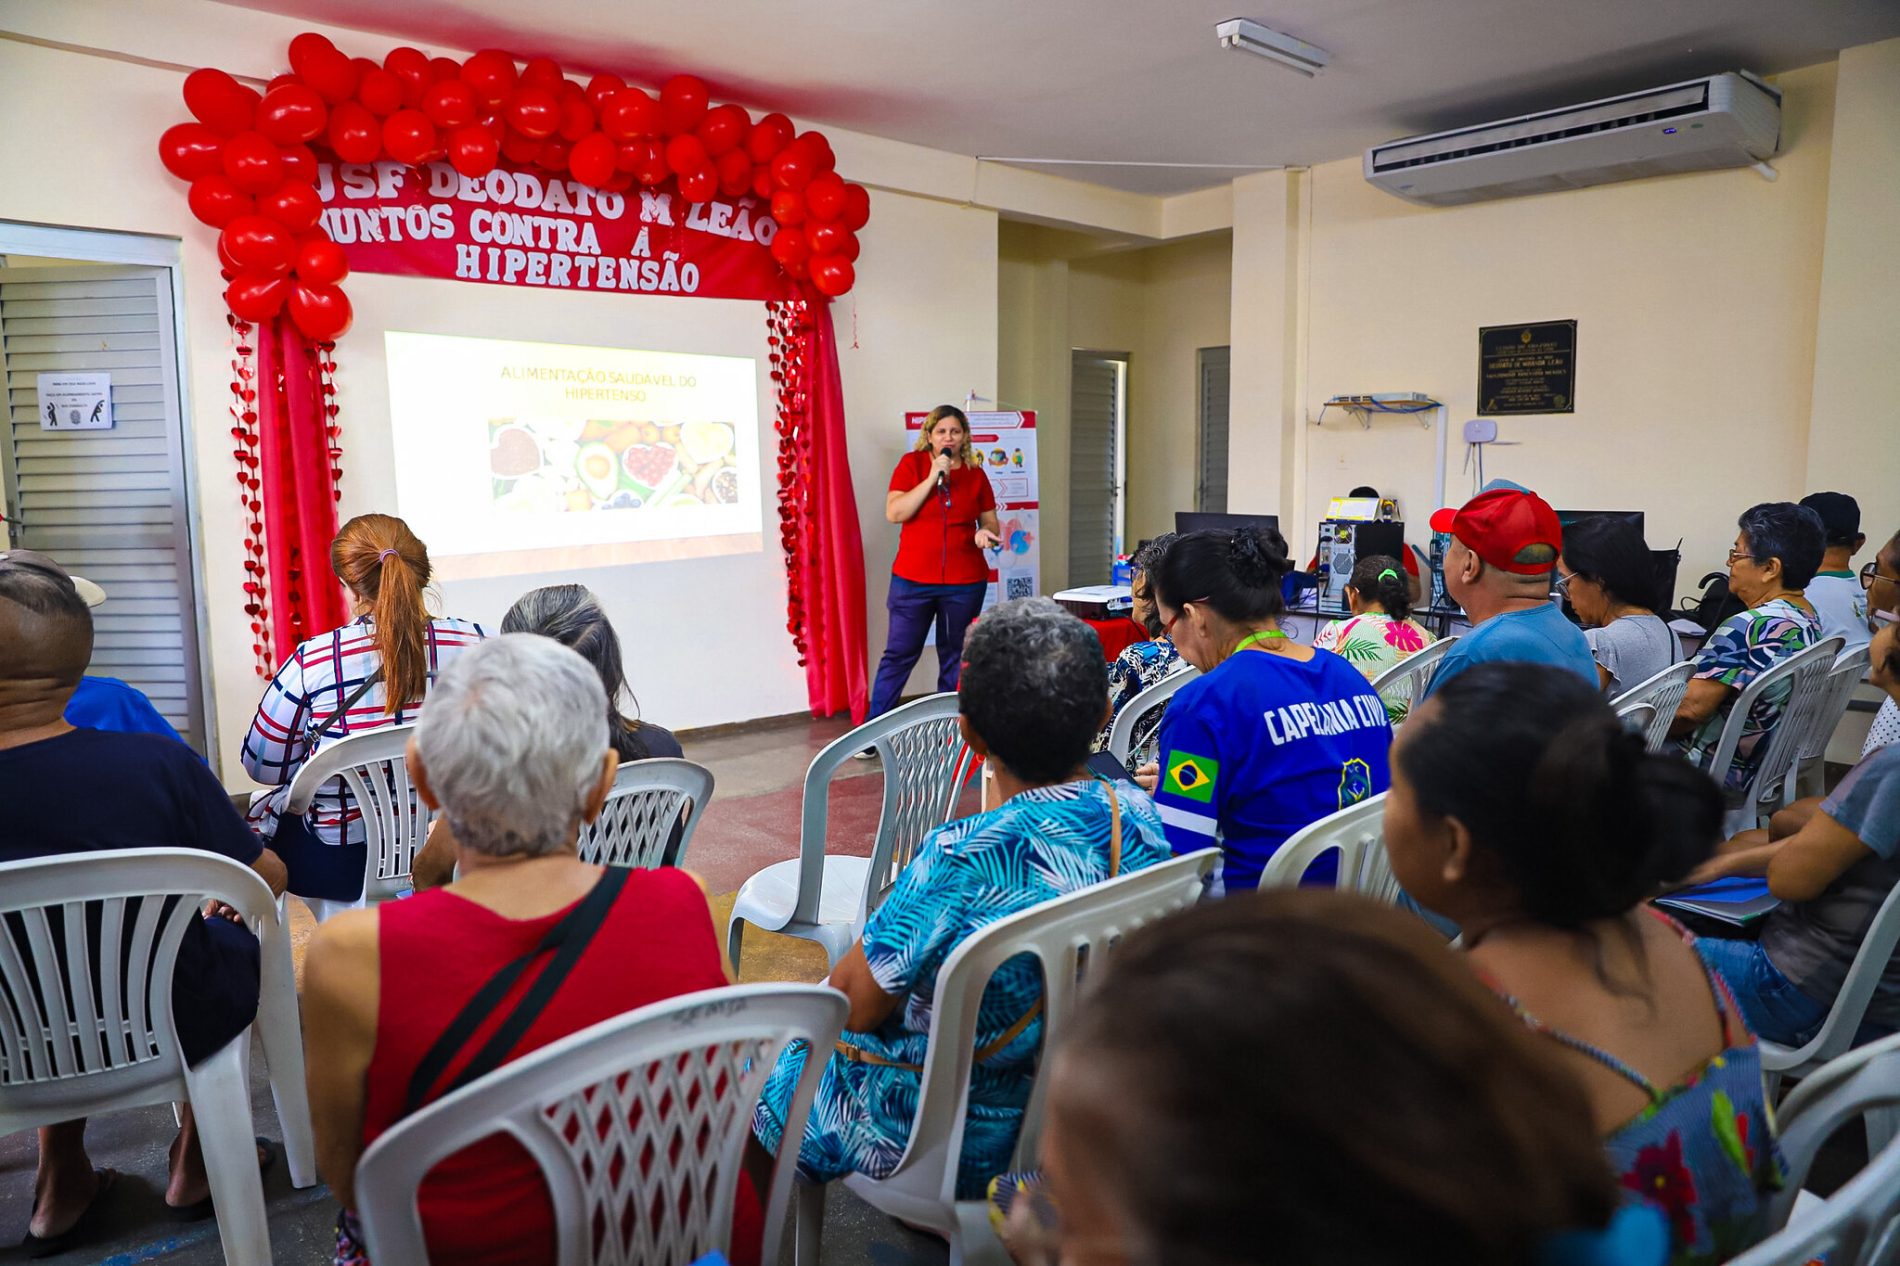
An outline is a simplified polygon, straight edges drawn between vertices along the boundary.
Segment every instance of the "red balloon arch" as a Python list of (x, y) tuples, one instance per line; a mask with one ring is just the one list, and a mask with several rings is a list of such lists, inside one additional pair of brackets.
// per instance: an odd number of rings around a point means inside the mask
[(184, 102), (194, 120), (167, 128), (157, 146), (166, 170), (187, 183), (193, 216), (216, 230), (235, 342), (232, 414), (240, 495), (248, 516), (246, 601), (261, 672), (298, 641), (345, 618), (336, 586), (312, 581), (334, 528), (340, 478), (334, 344), (351, 325), (347, 255), (325, 229), (317, 186), (318, 152), (358, 165), (385, 159), (415, 167), (445, 159), (463, 178), (479, 179), (503, 163), (559, 174), (604, 192), (673, 187), (686, 202), (753, 196), (768, 204), (778, 230), (765, 246), (797, 296), (769, 304), (772, 376), (776, 385), (781, 535), (788, 571), (788, 626), (807, 674), (814, 712), (864, 711), (862, 556), (849, 494), (835, 353), (825, 301), (850, 291), (871, 201), (865, 188), (841, 179), (829, 141), (774, 112), (755, 119), (737, 103), (712, 105), (703, 80), (676, 74), (655, 95), (608, 73), (571, 81), (553, 59), (482, 49), (461, 62), (398, 46), (379, 63), (346, 55), (323, 35), (307, 31), (289, 42), (289, 71), (270, 80), (261, 93), (218, 68), (195, 69), (183, 83)]

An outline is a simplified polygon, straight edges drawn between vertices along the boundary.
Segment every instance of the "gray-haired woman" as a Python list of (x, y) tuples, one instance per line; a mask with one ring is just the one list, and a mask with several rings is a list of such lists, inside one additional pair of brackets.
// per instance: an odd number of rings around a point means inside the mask
[[(1164, 826), (1151, 799), (1133, 783), (1098, 783), (1084, 770), (1089, 748), (1106, 710), (1106, 667), (1096, 633), (1047, 597), (1005, 602), (977, 622), (966, 641), (959, 694), (963, 737), (994, 769), (1000, 807), (941, 826), (927, 839), (829, 979), (851, 1002), (846, 1034), (828, 1060), (802, 1140), (790, 1140), (805, 1178), (824, 1182), (851, 1172), (887, 1175), (908, 1142), (939, 972), (953, 950), (975, 932), (997, 920), (1127, 871), (1153, 866), (1170, 855)], [(980, 1011), (968, 1117), (962, 1137), (959, 1199), (975, 1199), (1009, 1163), (1040, 1049), (1040, 975), (1036, 966), (1012, 961), (991, 977)], [(754, 1133), (769, 1152), (782, 1147), (785, 1113), (806, 1052), (794, 1049), (774, 1069), (754, 1120)]]
[[(441, 810), (453, 831), (461, 877), (446, 888), (339, 915), (320, 928), (308, 951), (303, 996), (310, 1054), (310, 1096), (320, 1172), (341, 1204), (337, 1261), (362, 1262), (352, 1197), (355, 1168), (364, 1149), (397, 1122), (483, 1073), (592, 1025), (650, 1003), (729, 983), (705, 890), (691, 874), (672, 868), (640, 870), (584, 864), (575, 853), (579, 830), (601, 810), (618, 761), (607, 740), (606, 699), (595, 670), (574, 652), (546, 638), (512, 634), (489, 640), (458, 658), (433, 686), (408, 749), (408, 764), (425, 803)], [(518, 1142), (495, 1134), (436, 1165), (418, 1196), (431, 1261), (463, 1263), (554, 1263), (554, 1210), (538, 1168)], [(580, 954), (551, 982), (538, 961), (528, 978), (555, 986), (545, 1005), (532, 1009), (524, 991), (501, 982), (562, 923)], [(758, 1260), (758, 1208), (750, 1190), (742, 1187), (733, 1241), (735, 1265), (747, 1251)], [(515, 1036), (491, 1050), (491, 1037), (516, 1026)], [(500, 1005), (483, 995), (501, 983)]]
[[(503, 633), (532, 633), (548, 637), (576, 651), (596, 669), (607, 695), (610, 741), (621, 762), (661, 757), (682, 757), (684, 752), (673, 732), (637, 717), (638, 705), (625, 675), (619, 638), (595, 595), (579, 583), (540, 587), (520, 597), (504, 617), (500, 626)], [(635, 716), (620, 713), (619, 702), (623, 696), (634, 704)]]

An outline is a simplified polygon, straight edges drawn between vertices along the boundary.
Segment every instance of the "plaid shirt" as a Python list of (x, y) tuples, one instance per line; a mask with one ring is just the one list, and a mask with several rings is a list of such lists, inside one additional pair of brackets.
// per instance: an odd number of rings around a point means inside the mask
[[(392, 716), (385, 715), (386, 686), (381, 680), (372, 686), (316, 740), (314, 749), (306, 739), (305, 728), (327, 720), (380, 665), (369, 616), (301, 643), (267, 687), (242, 748), (242, 765), (253, 778), (273, 789), (254, 798), (247, 817), (266, 840), (273, 838), (294, 777), (313, 752), (348, 736), (415, 721), (422, 700), (406, 703)], [(319, 839), (331, 844), (363, 842), (359, 809), (348, 797), (340, 780), (332, 780), (315, 794), (308, 817)], [(432, 684), (443, 667), (486, 636), (480, 626), (462, 619), (432, 619), (426, 630), (428, 681)]]

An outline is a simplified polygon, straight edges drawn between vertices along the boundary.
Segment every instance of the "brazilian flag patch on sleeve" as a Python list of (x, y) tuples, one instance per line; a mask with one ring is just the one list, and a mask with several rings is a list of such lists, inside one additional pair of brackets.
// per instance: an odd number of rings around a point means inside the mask
[(1177, 751), (1170, 754), (1162, 789), (1164, 793), (1205, 804), (1211, 804), (1219, 771), (1219, 761), (1210, 758)]

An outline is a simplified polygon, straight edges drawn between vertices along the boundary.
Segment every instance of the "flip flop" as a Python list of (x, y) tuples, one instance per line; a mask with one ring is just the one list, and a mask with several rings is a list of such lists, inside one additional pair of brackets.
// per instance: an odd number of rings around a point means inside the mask
[[(199, 1201), (185, 1206), (166, 1206), (168, 1214), (173, 1220), (180, 1222), (203, 1221), (214, 1214), (213, 1198), (208, 1195)], [(254, 1140), (260, 1152), (259, 1163), (260, 1177), (267, 1177), (276, 1164), (280, 1152), (278, 1146), (271, 1140), (262, 1136), (255, 1136)]]
[(71, 1226), (59, 1234), (48, 1237), (40, 1237), (28, 1231), (20, 1245), (30, 1259), (43, 1259), (62, 1253), (73, 1247), (84, 1237), (107, 1195), (116, 1184), (119, 1175), (116, 1170), (105, 1168), (92, 1171), (98, 1180), (93, 1197)]

